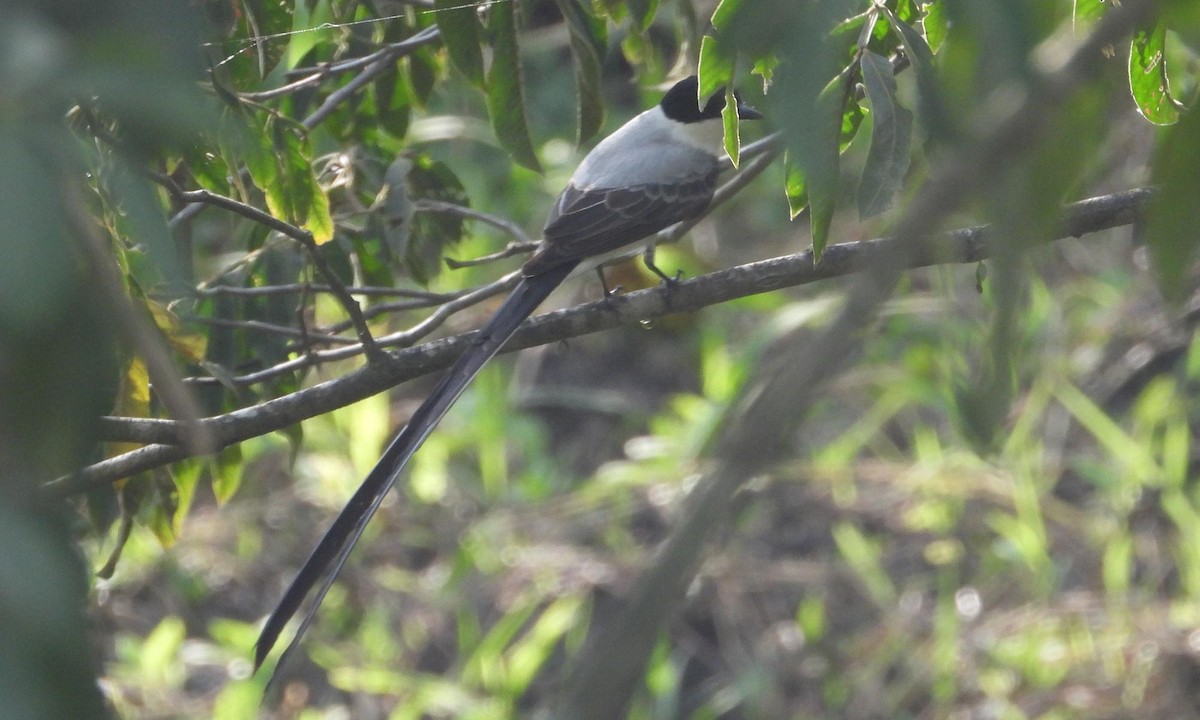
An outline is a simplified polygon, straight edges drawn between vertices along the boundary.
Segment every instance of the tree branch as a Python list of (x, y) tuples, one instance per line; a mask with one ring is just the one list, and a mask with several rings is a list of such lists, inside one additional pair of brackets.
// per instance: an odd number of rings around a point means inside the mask
[(330, 291), (340, 303), (352, 322), (361, 345), (369, 361), (382, 358), (382, 352), (377, 345), (363, 316), (361, 308), (329, 265), (315, 240), (310, 232), (280, 219), (263, 210), (243, 202), (202, 189), (184, 192), (171, 178), (159, 173), (151, 173), (152, 178), (166, 189), (170, 194), (181, 202), (207, 204), (223, 208), (295, 240), (303, 246), (319, 273), (324, 279)]
[[(679, 282), (669, 294), (653, 288), (540, 315), (525, 324), (501, 352), (507, 352), (653, 319), (670, 313), (689, 312), (737, 298), (847, 275), (896, 259), (901, 239), (891, 237), (830, 245), (819, 265), (814, 266), (811, 251), (742, 265)], [(474, 333), (465, 333), (388, 354), (388, 361), (365, 366), (346, 375), (276, 399), (201, 421), (222, 447), (274, 431), (358, 401), (413, 378), (445, 368), (471, 344)], [(46, 483), (46, 491), (55, 496), (71, 495), (192, 456), (181, 444), (179, 424), (172, 421), (104, 418), (103, 439), (156, 443), (84, 468), (75, 474)], [(1151, 189), (1141, 188), (1076, 202), (1064, 208), (1064, 220), (1056, 238), (1072, 237), (1136, 223), (1152, 195)], [(906, 269), (942, 264), (976, 262), (989, 257), (988, 226), (975, 226), (913, 241), (913, 252), (904, 253)]]

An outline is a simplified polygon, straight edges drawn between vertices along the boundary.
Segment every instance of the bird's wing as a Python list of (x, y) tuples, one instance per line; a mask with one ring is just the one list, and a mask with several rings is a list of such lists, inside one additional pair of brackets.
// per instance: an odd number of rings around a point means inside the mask
[(686, 182), (671, 184), (647, 184), (626, 188), (578, 188), (570, 184), (560, 196), (545, 227), (542, 244), (524, 267), (525, 275), (534, 275), (557, 265), (607, 253), (647, 237), (677, 222), (697, 217), (708, 206), (714, 192), (717, 174), (715, 170)]

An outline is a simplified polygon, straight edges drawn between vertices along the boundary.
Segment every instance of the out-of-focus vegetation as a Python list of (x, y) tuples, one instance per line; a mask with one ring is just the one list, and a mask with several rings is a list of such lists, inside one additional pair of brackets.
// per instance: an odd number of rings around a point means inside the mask
[[(787, 450), (731, 496), (698, 571), (661, 624), (633, 630), (654, 643), (598, 672), (635, 679), (592, 703), (637, 718), (1162, 718), (1200, 715), (1200, 502), (1194, 467), (1200, 348), (1194, 338), (1195, 245), (1200, 237), (1200, 120), (1196, 114), (1200, 17), (1194, 3), (1081, 0), (742, 0), (525, 0), (477, 5), (449, 0), (148, 3), (23, 1), (6, 10), (0, 30), (0, 531), (0, 717), (516, 718), (565, 712), (604, 639), (630, 632), (621, 613), (666, 540), (686, 530), (688, 496), (700, 487), (777, 338), (841, 327), (853, 279), (823, 281), (534, 349), (489, 367), (418, 454), (406, 480), (377, 517), (268, 702), (249, 660), (258, 625), (317, 539), (436, 375), (325, 412), (306, 387), (339, 387), (364, 361), (340, 285), (351, 289), (373, 338), (412, 345), (428, 334), (403, 334), (460, 291), (493, 281), (522, 262), (518, 254), (453, 270), (442, 259), (475, 259), (535, 235), (549, 205), (590, 143), (657, 99), (663, 83), (699, 66), (703, 88), (735, 87), (768, 114), (762, 126), (742, 124), (742, 145), (777, 131), (779, 161), (658, 258), (688, 275), (913, 228), (928, 232), (989, 222), (989, 261), (909, 271), (817, 387), (798, 392)], [(1062, 203), (1154, 183), (1157, 194), (1110, 231), (1054, 242)], [(241, 410), (280, 397), (296, 402), (293, 421), (251, 427)], [(487, 300), (463, 308), (432, 331), (447, 335), (475, 328), (493, 305)], [(550, 302), (560, 307), (597, 297), (597, 282), (578, 282)], [(633, 263), (610, 273), (628, 291), (656, 282)], [(911, 216), (935, 188), (947, 186), (935, 220)], [(222, 416), (201, 426), (148, 420)]]

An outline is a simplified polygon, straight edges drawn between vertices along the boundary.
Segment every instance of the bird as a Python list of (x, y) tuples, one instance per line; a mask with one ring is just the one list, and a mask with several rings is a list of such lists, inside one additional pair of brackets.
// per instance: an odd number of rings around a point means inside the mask
[[(305, 562), (264, 625), (255, 646), (255, 672), (261, 667), (284, 629), (315, 587), (317, 592), (275, 668), (282, 667), (315, 617), (315, 613), (375, 511), (397, 480), (404, 467), (459, 396), (526, 318), (572, 273), (593, 267), (602, 273), (602, 264), (616, 255), (628, 256), (631, 249), (668, 226), (701, 216), (712, 199), (721, 165), (723, 129), (722, 113), (727, 103), (724, 88), (706, 99), (699, 97), (698, 77), (692, 74), (671, 86), (658, 104), (634, 117), (596, 145), (580, 163), (550, 211), (540, 243), (524, 265), (517, 285), (398, 433)], [(734, 94), (738, 119), (760, 119), (762, 115)], [(648, 250), (645, 264), (668, 284), (674, 281), (654, 265)]]

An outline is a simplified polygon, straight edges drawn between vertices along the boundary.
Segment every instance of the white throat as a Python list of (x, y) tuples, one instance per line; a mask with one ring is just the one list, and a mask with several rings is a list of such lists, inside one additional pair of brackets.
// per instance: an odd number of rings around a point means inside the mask
[(724, 135), (723, 124), (720, 118), (703, 120), (691, 123), (683, 123), (669, 119), (658, 106), (648, 111), (655, 116), (654, 122), (661, 124), (674, 140), (719, 157), (722, 152)]

